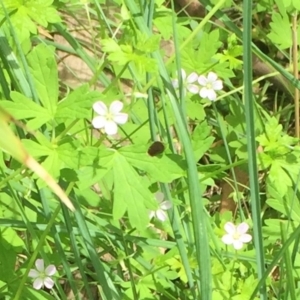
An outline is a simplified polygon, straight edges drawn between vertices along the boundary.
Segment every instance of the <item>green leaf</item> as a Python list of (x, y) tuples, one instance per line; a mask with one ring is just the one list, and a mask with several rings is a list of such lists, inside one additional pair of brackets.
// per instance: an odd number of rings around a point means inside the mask
[(43, 44), (38, 44), (28, 56), (28, 60), (31, 68), (31, 71), (34, 77), (35, 86), (39, 97), (44, 107), (48, 110), (53, 119), (56, 111), (58, 96), (58, 77), (56, 61), (55, 61), (53, 49)]
[(117, 152), (115, 154), (113, 169), (114, 179), (114, 195), (113, 214), (113, 218), (117, 220), (123, 217), (123, 216), (127, 210), (129, 219), (131, 225), (139, 230), (144, 230), (149, 223), (148, 210), (152, 204), (155, 208), (155, 199), (146, 186), (142, 185), (140, 178), (133, 168), (122, 155)]
[(47, 27), (49, 22), (50, 23), (54, 23), (61, 22), (61, 19), (59, 15), (57, 10), (53, 7), (51, 7), (53, 0), (33, 0), (29, 1), (26, 1), (25, 4), (27, 8), (27, 12), (30, 17), (36, 22), (43, 26), (43, 27)]
[(199, 45), (199, 49), (195, 50), (190, 47), (186, 47), (182, 52), (182, 60), (184, 65), (190, 70), (194, 70), (200, 73), (206, 72), (208, 67), (211, 67), (214, 62), (213, 59), (214, 55), (216, 54), (219, 48), (222, 44), (220, 41), (219, 30), (215, 30), (209, 33), (204, 32)]
[(173, 154), (168, 154), (150, 157), (147, 152), (149, 146), (143, 145), (135, 145), (121, 148), (119, 151), (126, 159), (131, 165), (140, 170), (147, 172), (148, 175), (154, 179), (152, 180), (168, 183), (172, 182), (175, 179), (185, 176), (186, 172), (185, 171), (186, 166), (181, 156)]
[(196, 162), (196, 164), (199, 160), (211, 146), (214, 140), (214, 137), (210, 136), (211, 130), (210, 126), (204, 121), (204, 122), (198, 124), (193, 132), (192, 137), (192, 144), (195, 156)]
[(101, 100), (102, 94), (96, 91), (90, 91), (88, 84), (84, 84), (69, 94), (66, 98), (59, 102), (55, 116), (55, 118), (72, 119), (77, 119), (75, 118), (83, 119), (85, 118), (90, 119), (92, 116), (92, 106), (94, 102)]
[(114, 161), (114, 155), (115, 155), (114, 151), (108, 149), (103, 147), (98, 148), (92, 147), (86, 147), (79, 150), (77, 155), (80, 160), (81, 167), (77, 171), (79, 181), (77, 185), (80, 190), (83, 190), (90, 187), (97, 182), (102, 178), (112, 169)]
[(286, 49), (291, 47), (292, 45), (292, 37), (290, 23), (289, 18), (285, 11), (282, 10), (281, 13), (273, 12), (272, 17), (272, 22), (270, 23), (271, 31), (267, 36), (268, 36), (273, 43), (277, 44), (280, 49)]
[(53, 150), (50, 148), (44, 145), (39, 144), (34, 141), (27, 139), (23, 139), (22, 142), (25, 148), (32, 156), (36, 158), (37, 157), (46, 156), (50, 155)]
[(282, 162), (278, 161), (280, 160), (274, 160), (272, 164), (269, 173), (268, 179), (273, 183), (276, 185), (276, 189), (281, 196), (283, 196), (286, 194), (288, 187), (292, 187), (292, 182), (290, 177), (289, 176), (282, 167)]
[(30, 99), (23, 95), (17, 92), (13, 91), (10, 94), (12, 101), (5, 100), (1, 101), (1, 106), (14, 116), (17, 120), (32, 119), (27, 122), (27, 126), (31, 129), (35, 129), (39, 128), (44, 124), (48, 122), (52, 117), (49, 111), (34, 102)]

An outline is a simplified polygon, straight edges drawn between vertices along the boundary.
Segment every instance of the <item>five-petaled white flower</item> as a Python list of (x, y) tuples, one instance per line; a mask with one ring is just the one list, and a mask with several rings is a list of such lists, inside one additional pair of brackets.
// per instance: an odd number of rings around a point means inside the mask
[(38, 290), (42, 288), (44, 286), (49, 289), (52, 289), (54, 285), (53, 279), (49, 276), (53, 276), (56, 272), (56, 267), (53, 265), (49, 265), (49, 266), (45, 268), (44, 265), (44, 260), (42, 259), (37, 259), (35, 263), (36, 269), (31, 269), (29, 272), (28, 276), (34, 279), (33, 285), (34, 289)]
[(159, 220), (163, 222), (167, 219), (167, 215), (166, 210), (170, 209), (172, 207), (172, 203), (170, 201), (166, 200), (164, 202), (164, 194), (161, 192), (157, 192), (155, 195), (155, 197), (158, 203), (158, 209), (154, 211), (150, 211), (149, 214), (149, 218), (151, 219), (154, 217), (158, 218)]
[[(199, 92), (199, 88), (198, 85), (194, 84), (198, 80), (198, 76), (197, 73), (193, 72), (189, 75), (186, 74), (185, 70), (181, 69), (181, 75), (183, 83), (183, 87), (190, 92), (194, 94), (196, 94)], [(173, 79), (172, 82), (173, 87), (176, 89), (180, 88), (179, 87), (179, 80), (177, 79)]]
[(105, 103), (101, 101), (99, 101), (93, 104), (93, 108), (94, 110), (98, 115), (99, 116), (94, 117), (92, 121), (92, 126), (93, 124), (94, 128), (100, 129), (104, 128), (105, 133), (108, 135), (113, 135), (117, 133), (118, 128), (117, 124), (124, 124), (127, 122), (128, 118), (128, 114), (124, 113), (120, 113), (123, 107), (123, 103), (117, 100), (111, 103), (108, 109)]
[(207, 77), (203, 75), (199, 76), (198, 81), (198, 82), (202, 87), (200, 90), (199, 95), (203, 98), (207, 98), (212, 101), (216, 100), (217, 95), (215, 91), (218, 91), (223, 89), (223, 84), (221, 80), (218, 80), (218, 75), (213, 72), (209, 72)]
[(228, 245), (232, 244), (235, 249), (238, 250), (242, 248), (244, 243), (248, 243), (252, 240), (252, 236), (251, 235), (246, 233), (249, 229), (249, 225), (248, 224), (244, 222), (236, 226), (231, 222), (227, 222), (224, 226), (225, 231), (227, 232), (222, 238), (223, 243)]

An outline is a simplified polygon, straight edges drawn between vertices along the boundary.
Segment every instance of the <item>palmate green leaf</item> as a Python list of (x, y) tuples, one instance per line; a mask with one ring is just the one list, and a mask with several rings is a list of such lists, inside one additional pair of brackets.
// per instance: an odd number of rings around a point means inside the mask
[(86, 147), (79, 150), (77, 155), (80, 160), (81, 168), (77, 169), (78, 181), (77, 185), (80, 191), (90, 187), (104, 177), (113, 167), (114, 161), (115, 152), (111, 150), (104, 147)]
[(61, 22), (61, 19), (59, 15), (57, 10), (53, 7), (52, 6), (53, 0), (32, 0), (30, 1), (26, 1), (25, 3), (27, 10), (28, 15), (36, 22), (44, 27), (48, 27), (48, 23), (54, 23)]
[(137, 37), (137, 42), (135, 46), (135, 49), (145, 53), (151, 53), (159, 49), (160, 41), (161, 38), (160, 35), (153, 35), (149, 37), (148, 35), (139, 31), (136, 31)]
[[(278, 8), (279, 8), (279, 12), (275, 12), (275, 10), (272, 14), (272, 22), (270, 23), (271, 31), (267, 36), (268, 36), (273, 43), (277, 44), (280, 49), (286, 49), (291, 47), (292, 45), (292, 41), (291, 22), (287, 13), (285, 7), (283, 7), (283, 2), (279, 0), (277, 0)], [(298, 26), (297, 36), (298, 34), (298, 41), (300, 38), (300, 30)], [(300, 2), (297, 0), (295, 2), (299, 3)]]
[(192, 137), (192, 144), (196, 162), (196, 164), (199, 160), (211, 146), (214, 140), (214, 136), (210, 136), (211, 130), (210, 126), (205, 122), (203, 122), (198, 124), (193, 132)]
[(35, 142), (35, 141), (27, 139), (23, 139), (22, 142), (25, 148), (33, 157), (37, 157), (46, 156), (50, 155), (53, 150), (52, 149), (52, 148), (40, 144)]
[(59, 102), (55, 116), (56, 119), (61, 118), (66, 119), (73, 119), (77, 118), (81, 119), (86, 118), (90, 119), (92, 115), (92, 106), (94, 102), (101, 100), (103, 96), (100, 92), (94, 91), (90, 91), (88, 84), (84, 84), (69, 94), (66, 98)]
[(40, 100), (45, 108), (49, 111), (49, 112), (53, 119), (56, 111), (58, 96), (58, 78), (57, 65), (54, 56), (54, 48), (50, 48), (50, 47), (43, 44), (39, 44), (29, 53), (28, 57), (28, 61), (31, 68), (31, 72), (34, 78), (35, 87), (39, 96)]
[(149, 223), (148, 209), (156, 209), (156, 204), (154, 198), (146, 186), (143, 185), (141, 180), (137, 173), (124, 157), (120, 153), (116, 152), (114, 158), (113, 172), (114, 178), (114, 193), (113, 214), (113, 218), (117, 220), (123, 217), (127, 210), (130, 224), (139, 230), (144, 230)]
[(274, 160), (270, 168), (268, 176), (268, 180), (275, 184), (276, 188), (276, 189), (281, 196), (285, 195), (289, 187), (293, 186), (292, 185), (292, 181), (290, 177), (283, 168), (283, 165), (286, 164), (284, 161), (276, 160)]
[(37, 104), (32, 100), (21, 94), (17, 92), (12, 91), (10, 95), (13, 101), (5, 100), (1, 101), (1, 106), (14, 116), (15, 119), (20, 120), (29, 119), (27, 126), (31, 129), (35, 129), (39, 128), (44, 124), (48, 122), (52, 118), (51, 114), (48, 110)]
[[(54, 23), (62, 21), (57, 11), (54, 7), (52, 7), (53, 0), (33, 0), (27, 1), (13, 0), (3, 0), (3, 4), (10, 14), (13, 10), (15, 12), (11, 16), (11, 21), (13, 26), (17, 33), (19, 39), (22, 41), (30, 37), (30, 33), (37, 33), (37, 27), (35, 22), (43, 26), (43, 27), (47, 27), (49, 23)], [(0, 15), (1, 19), (5, 16), (2, 9), (0, 6)]]
[(108, 59), (112, 61), (117, 63), (122, 66), (129, 62), (130, 60), (130, 55), (132, 55), (132, 47), (128, 45), (119, 45), (114, 39), (110, 38), (108, 39), (104, 39), (101, 41), (102, 49), (104, 52), (108, 53)]
[(196, 71), (200, 73), (207, 71), (207, 68), (211, 66), (215, 61), (211, 60), (217, 52), (219, 48), (222, 44), (219, 37), (219, 30), (215, 30), (209, 33), (204, 32), (199, 45), (199, 49), (195, 50), (191, 47), (187, 47), (182, 50), (181, 54), (183, 65), (187, 67), (187, 69)]
[(147, 152), (149, 146), (143, 145), (136, 145), (132, 146), (123, 147), (119, 151), (130, 164), (136, 168), (146, 172), (153, 180), (168, 183), (172, 182), (175, 179), (182, 177), (186, 175), (186, 166), (185, 162), (180, 155), (170, 154), (166, 154), (158, 156), (149, 156)]
[(70, 139), (65, 140), (62, 144), (58, 145), (50, 144), (50, 146), (41, 145), (31, 140), (22, 140), (24, 146), (27, 151), (31, 153), (33, 157), (46, 157), (42, 164), (45, 169), (53, 176), (56, 178), (60, 175), (60, 170), (67, 167), (76, 170), (79, 168), (80, 164), (79, 145), (80, 145), (79, 141), (74, 141)]

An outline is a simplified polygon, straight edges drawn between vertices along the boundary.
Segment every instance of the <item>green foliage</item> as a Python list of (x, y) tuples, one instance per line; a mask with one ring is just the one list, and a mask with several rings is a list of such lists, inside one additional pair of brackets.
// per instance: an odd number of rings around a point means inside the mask
[[(57, 11), (52, 4), (54, 0), (34, 0), (30, 1), (12, 0), (4, 0), (3, 4), (8, 13), (11, 13), (11, 22), (14, 29), (16, 31), (21, 42), (29, 38), (30, 34), (37, 34), (37, 28), (36, 23), (44, 27), (47, 27), (49, 23), (53, 23), (60, 22), (61, 19)], [(3, 19), (5, 15), (2, 7), (0, 7), (0, 18)]]
[[(285, 299), (299, 292), (289, 281), (290, 275), (298, 285), (300, 206), (299, 202), (300, 172), (300, 156), (299, 139), (293, 137), (292, 102), (273, 82), (272, 91), (267, 82), (272, 66), (293, 61), (288, 49), (292, 46), (291, 21), (296, 10), (300, 10), (298, 0), (257, 1), (250, 11), (244, 10), (242, 2), (227, 0), (200, 3), (206, 8), (207, 14), (195, 17), (185, 14), (190, 8), (168, 6), (165, 1), (158, 1), (4, 0), (0, 9), (1, 24), (0, 41), (0, 189), (0, 299), (66, 299), (72, 295), (77, 299), (221, 299)], [(171, 86), (180, 68), (189, 74), (206, 75), (213, 70), (222, 81), (223, 89), (217, 92), (219, 100), (215, 103), (201, 97), (199, 80), (192, 82), (200, 89), (198, 93)], [(19, 164), (28, 158), (27, 152), (41, 164), (66, 191), (77, 209), (74, 213), (60, 207), (46, 183)], [(124, 104), (121, 112), (129, 115), (126, 124), (118, 124), (117, 135), (106, 135), (106, 128), (94, 129), (92, 119), (102, 114), (93, 110), (93, 104), (101, 100), (108, 108), (116, 99)], [(57, 268), (54, 289), (35, 290), (28, 275), (37, 258), (43, 258), (45, 265), (54, 264)], [(247, 79), (249, 57), (245, 57), (250, 41), (256, 43), (256, 36), (267, 45), (269, 59), (266, 73), (253, 67), (255, 82)], [(238, 250), (222, 241), (226, 222), (249, 223), (252, 240)], [(248, 32), (239, 20), (246, 19), (253, 16), (253, 39), (242, 37), (241, 32)], [(152, 156), (148, 154), (149, 145), (158, 140), (164, 144), (164, 152)], [(255, 163), (250, 148), (257, 149), (259, 173), (251, 174), (251, 166)], [(262, 269), (279, 269), (280, 283)], [(109, 111), (102, 115), (106, 123), (115, 121), (115, 112)], [(279, 73), (297, 86), (298, 81), (282, 68)], [(257, 197), (253, 181), (259, 182), (262, 205)], [(69, 74), (79, 78), (77, 84), (68, 84)], [(264, 63), (264, 55), (254, 47), (253, 53)], [(24, 145), (23, 160), (13, 159)], [(279, 49), (284, 59), (272, 57)], [(163, 192), (162, 202), (158, 202), (157, 192)], [(248, 99), (255, 99), (255, 105), (249, 107)], [(214, 84), (209, 82), (205, 88), (210, 90)], [(239, 178), (240, 169), (247, 178)], [(183, 78), (185, 89), (190, 82)], [(149, 218), (149, 212), (155, 212), (154, 218)], [(267, 289), (260, 289), (262, 281)], [(13, 117), (3, 113), (6, 109)]]
[[(286, 194), (288, 188), (292, 186), (297, 179), (298, 169), (298, 165), (300, 157), (299, 149), (293, 147), (298, 141), (297, 139), (289, 136), (282, 132), (282, 125), (279, 124), (275, 117), (269, 119), (269, 120), (265, 127), (265, 134), (260, 135), (257, 140), (263, 148), (263, 150), (259, 156), (261, 165), (263, 169), (269, 169), (268, 178), (272, 184), (276, 185), (276, 189), (282, 196)], [(277, 181), (279, 177), (281, 181)]]

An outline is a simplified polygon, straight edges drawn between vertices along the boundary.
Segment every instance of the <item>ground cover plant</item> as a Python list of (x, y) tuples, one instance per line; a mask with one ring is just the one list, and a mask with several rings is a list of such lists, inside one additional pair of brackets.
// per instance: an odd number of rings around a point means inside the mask
[(210, 299), (300, 299), (299, 281), (300, 258), (299, 254), (300, 216), (299, 79), (299, 1), (287, 0), (252, 1), (128, 0), (38, 0), (32, 1), (2, 0), (0, 9), (0, 299)]

